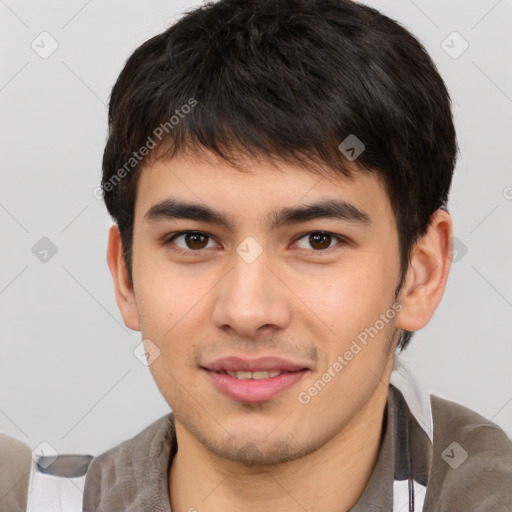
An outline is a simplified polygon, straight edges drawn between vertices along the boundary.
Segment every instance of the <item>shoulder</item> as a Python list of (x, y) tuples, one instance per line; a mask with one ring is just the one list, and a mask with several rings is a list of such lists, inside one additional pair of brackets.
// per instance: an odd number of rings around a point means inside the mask
[(134, 501), (137, 494), (140, 490), (141, 473), (150, 468), (145, 468), (143, 464), (165, 450), (164, 444), (169, 438), (169, 426), (173, 424), (172, 412), (160, 418), (131, 438), (96, 456), (92, 461), (87, 472), (84, 491), (84, 511), (95, 511), (101, 504), (101, 508), (120, 510)]
[(94, 477), (99, 483), (104, 482), (110, 485), (112, 481), (121, 479), (130, 476), (132, 469), (133, 462), (138, 459), (142, 455), (147, 455), (147, 450), (155, 439), (160, 439), (162, 435), (168, 428), (172, 413), (160, 418), (148, 426), (131, 438), (126, 440), (93, 458), (87, 474), (88, 483)]
[(433, 448), (431, 470), (429, 481), (430, 510), (444, 510), (452, 506), (454, 510), (486, 511), (491, 509), (497, 511), (506, 510), (505, 505), (512, 504), (512, 441), (501, 427), (474, 411), (462, 405), (435, 395), (430, 395), (433, 421)]
[(113, 490), (120, 481), (125, 482), (130, 477), (132, 461), (131, 453), (133, 445), (137, 436), (127, 440), (94, 457), (87, 471), (84, 490), (84, 510), (94, 510), (99, 506), (104, 490), (110, 488)]
[(434, 444), (450, 440), (460, 444), (464, 443), (469, 450), (468, 454), (479, 455), (481, 464), (484, 460), (482, 452), (487, 453), (486, 459), (489, 463), (496, 457), (508, 463), (506, 466), (512, 474), (512, 441), (501, 427), (478, 413), (458, 403), (430, 394), (434, 427)]
[(13, 512), (26, 510), (28, 489), (31, 469), (32, 456), (30, 447), (17, 439), (0, 432), (0, 510), (4, 510)]

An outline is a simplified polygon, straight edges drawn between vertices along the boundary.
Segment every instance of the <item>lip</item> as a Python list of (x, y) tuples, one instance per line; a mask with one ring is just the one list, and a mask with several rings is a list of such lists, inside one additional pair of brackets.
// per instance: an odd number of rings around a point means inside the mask
[(305, 365), (273, 356), (267, 356), (251, 359), (243, 358), (235, 356), (231, 356), (217, 359), (203, 366), (204, 369), (216, 372), (225, 371), (275, 371), (277, 370), (289, 372), (295, 372), (301, 370), (309, 370), (309, 368)]
[[(216, 388), (227, 397), (238, 402), (253, 403), (269, 401), (277, 396), (295, 384), (307, 374), (311, 371), (307, 369), (301, 369), (293, 371), (286, 371), (275, 377), (271, 377), (264, 379), (250, 379), (240, 380), (229, 375), (218, 371), (202, 368), (209, 377)], [(242, 368), (238, 367), (239, 371)]]

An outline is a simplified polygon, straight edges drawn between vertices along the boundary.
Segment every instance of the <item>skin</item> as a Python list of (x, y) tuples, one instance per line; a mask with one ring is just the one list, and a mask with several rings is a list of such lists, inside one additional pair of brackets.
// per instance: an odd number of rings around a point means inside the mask
[[(308, 389), (346, 352), (358, 335), (391, 309), (399, 277), (398, 235), (392, 208), (382, 183), (372, 174), (357, 173), (354, 181), (315, 176), (293, 164), (247, 161), (243, 173), (213, 155), (184, 154), (169, 161), (158, 161), (143, 170), (138, 185), (135, 212), (133, 247), (133, 286), (128, 279), (119, 231), (114, 224), (109, 233), (107, 258), (114, 282), (117, 302), (126, 325), (156, 345), (161, 352), (149, 367), (158, 387), (175, 414), (179, 450), (173, 460), (168, 482), (172, 511), (260, 511), (264, 509), (295, 511), (349, 510), (359, 498), (371, 474), (378, 455), (389, 384), (400, 329), (419, 330), (429, 322), (444, 293), (451, 263), (452, 223), (448, 212), (436, 210), (427, 234), (416, 243), (404, 285), (398, 298), (401, 309), (308, 404), (299, 403), (298, 393)], [(226, 355), (246, 356), (275, 355), (299, 362), (311, 368), (298, 383), (271, 400), (255, 404), (236, 402), (217, 391), (200, 365)], [(319, 219), (269, 230), (266, 221), (269, 211), (312, 201), (344, 198), (371, 216), (369, 227), (337, 219)], [(163, 220), (149, 222), (143, 217), (151, 206), (168, 197), (203, 203), (232, 217), (234, 230), (196, 220)], [(248, 236), (255, 238), (264, 252), (250, 264), (236, 253), (237, 246)], [(183, 236), (168, 242), (169, 235), (180, 230), (196, 230), (210, 235), (200, 244), (187, 243)], [(308, 235), (319, 230), (348, 238), (349, 244), (332, 237), (322, 245), (312, 243)], [(176, 254), (173, 247), (190, 251), (185, 255)]]

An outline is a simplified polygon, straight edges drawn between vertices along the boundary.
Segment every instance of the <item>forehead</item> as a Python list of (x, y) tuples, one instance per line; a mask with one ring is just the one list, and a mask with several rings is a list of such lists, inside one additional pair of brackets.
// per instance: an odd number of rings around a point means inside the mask
[(276, 213), (306, 205), (318, 204), (322, 202), (331, 202), (346, 219), (359, 217), (360, 224), (373, 225), (394, 220), (391, 205), (382, 180), (377, 174), (356, 170), (351, 180), (340, 174), (334, 176), (332, 170), (323, 172), (322, 168), (305, 168), (293, 163), (282, 161), (278, 162), (246, 160), (236, 168), (213, 153), (205, 153), (198, 155), (189, 154), (177, 156), (170, 160), (158, 160), (142, 170), (137, 188), (135, 215), (137, 223), (146, 220), (162, 203), (175, 201), (205, 206), (208, 211), (200, 212), (206, 215), (218, 213), (231, 229), (243, 220), (259, 220), (276, 227)]

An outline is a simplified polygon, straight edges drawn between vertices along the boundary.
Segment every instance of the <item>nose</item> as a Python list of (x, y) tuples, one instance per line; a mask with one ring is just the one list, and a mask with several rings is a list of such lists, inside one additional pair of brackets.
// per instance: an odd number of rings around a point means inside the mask
[(219, 329), (235, 331), (239, 336), (250, 337), (258, 335), (260, 331), (285, 329), (289, 324), (291, 317), (292, 292), (285, 284), (286, 280), (270, 267), (265, 251), (255, 261), (247, 262), (237, 254), (233, 259), (233, 267), (223, 278), (217, 288), (218, 294), (213, 313), (213, 322)]

